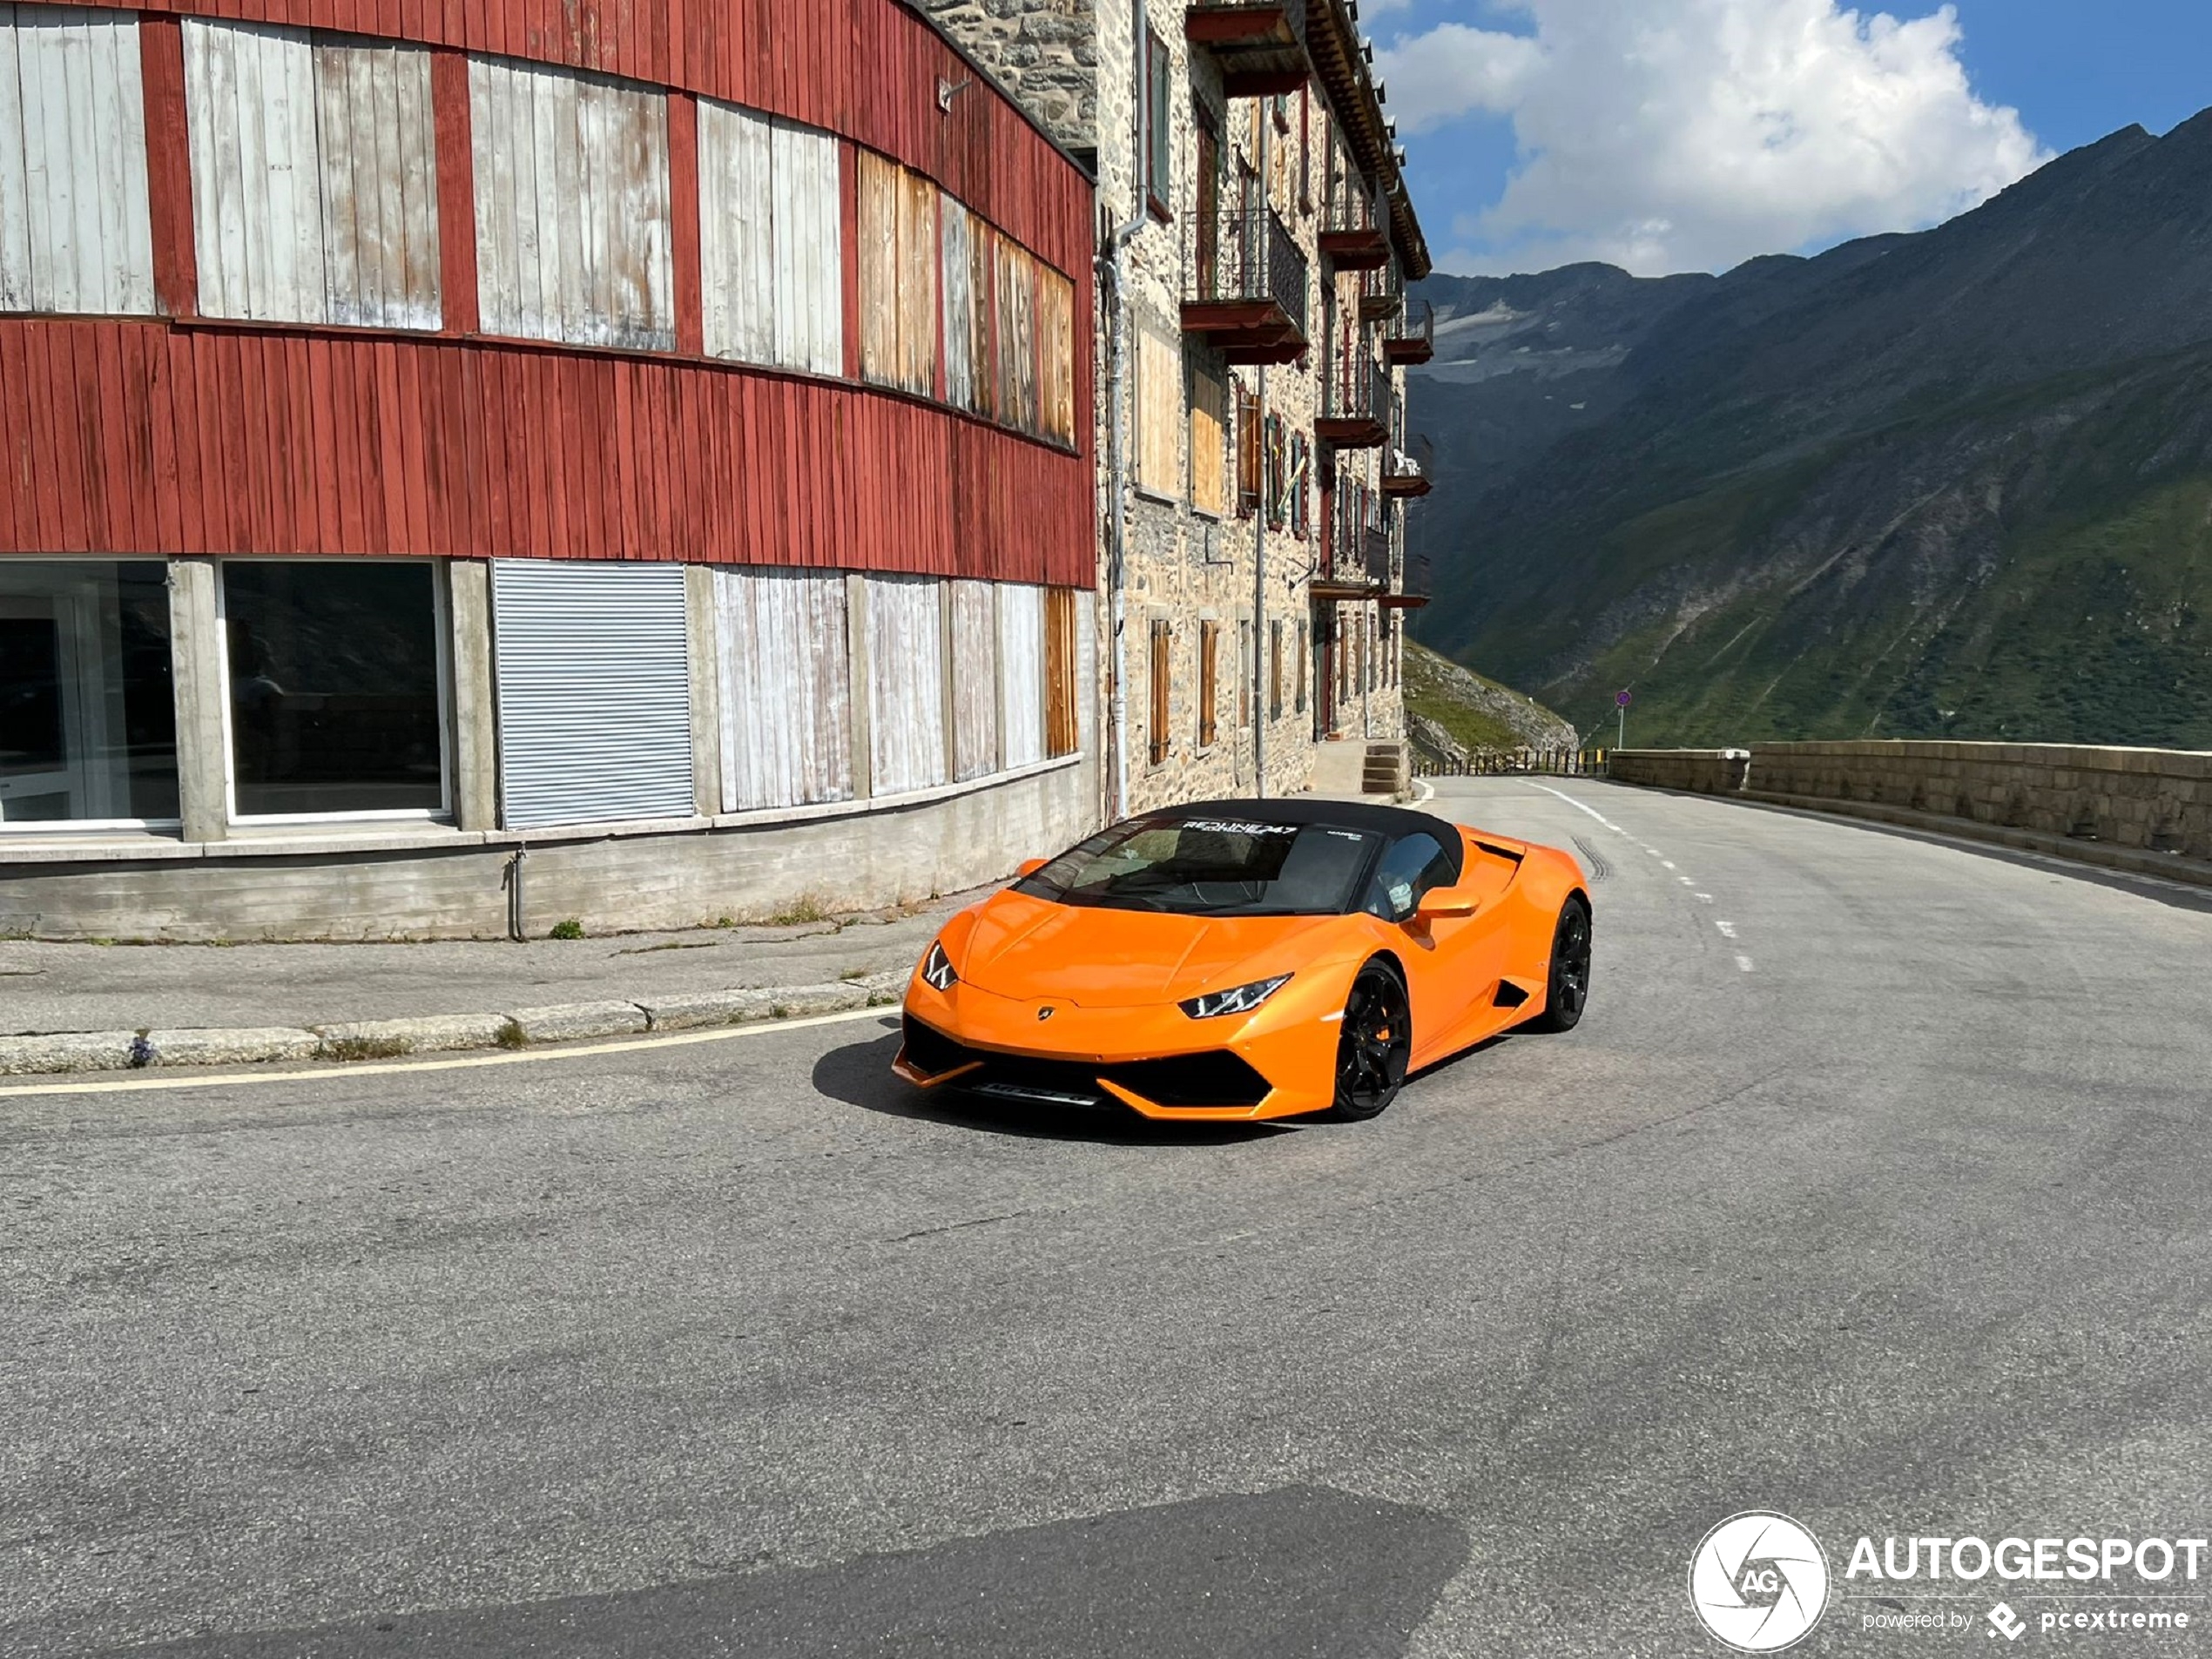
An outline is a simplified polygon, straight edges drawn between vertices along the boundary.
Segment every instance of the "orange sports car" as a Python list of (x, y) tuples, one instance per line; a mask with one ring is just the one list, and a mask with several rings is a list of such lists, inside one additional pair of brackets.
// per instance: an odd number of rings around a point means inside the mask
[(1591, 973), (1591, 909), (1580, 867), (1569, 854), (1398, 808), (1310, 799), (1205, 802), (1150, 813), (1112, 826), (1055, 859), (1027, 865), (1013, 885), (952, 918), (919, 962), (905, 999), (899, 1074), (918, 1085), (1033, 1105), (1126, 1108), (1156, 1119), (1258, 1120), (1326, 1112), (1357, 1120), (1382, 1113), (1410, 1073), (1511, 1027), (1571, 1029), (1584, 1010)]

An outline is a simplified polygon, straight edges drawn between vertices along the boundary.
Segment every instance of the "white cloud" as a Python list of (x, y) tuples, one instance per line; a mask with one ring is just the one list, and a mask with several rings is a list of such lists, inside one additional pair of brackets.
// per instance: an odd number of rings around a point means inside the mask
[(1473, 113), (1510, 116), (1523, 158), (1499, 201), (1453, 227), (1461, 248), (1440, 259), (1445, 268), (1472, 272), (1541, 269), (1581, 259), (1605, 260), (1639, 273), (1725, 268), (1746, 258), (1859, 234), (1919, 227), (1973, 206), (2048, 158), (2015, 111), (1976, 98), (1959, 56), (1962, 31), (1951, 5), (1915, 21), (1841, 9), (1834, 0), (1520, 0), (1534, 27), (1530, 36), (1447, 24), (1399, 40), (1377, 55), (1393, 112), (1409, 133), (1433, 131)]

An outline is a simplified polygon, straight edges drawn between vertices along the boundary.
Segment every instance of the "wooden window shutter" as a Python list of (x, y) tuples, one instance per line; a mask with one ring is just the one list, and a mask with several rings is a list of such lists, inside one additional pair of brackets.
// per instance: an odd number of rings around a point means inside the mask
[(1052, 587), (1045, 591), (1046, 752), (1055, 758), (1076, 752), (1079, 743), (1076, 671), (1077, 655), (1076, 597), (1073, 590)]
[(1257, 509), (1262, 491), (1261, 427), (1258, 401), (1239, 384), (1236, 391), (1238, 515), (1248, 517)]
[(1279, 718), (1284, 711), (1284, 623), (1277, 618), (1269, 624), (1270, 676), (1269, 714), (1271, 718)]
[(1206, 620), (1200, 624), (1200, 677), (1198, 724), (1198, 742), (1202, 747), (1210, 747), (1217, 741), (1217, 722), (1218, 623)]
[(1170, 624), (1163, 619), (1151, 623), (1150, 658), (1150, 759), (1156, 765), (1164, 762), (1170, 752)]

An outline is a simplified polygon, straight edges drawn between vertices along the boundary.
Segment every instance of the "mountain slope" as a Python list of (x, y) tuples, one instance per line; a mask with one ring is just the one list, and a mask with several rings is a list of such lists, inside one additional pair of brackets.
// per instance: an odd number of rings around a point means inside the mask
[[(1619, 685), (1634, 686), (1644, 740), (1925, 734), (2212, 745), (2212, 114), (2157, 140), (2134, 128), (2060, 159), (1975, 212), (1929, 233), (1848, 245), (1815, 260), (1761, 260), (1723, 276), (1646, 284), (1589, 267), (1504, 285), (1439, 284), (1440, 363), (1413, 386), (1413, 425), (1438, 437), (1437, 491), (1421, 538), (1435, 559), (1437, 601), (1422, 620), (1423, 638), (1540, 695), (1583, 725), (1595, 725)], [(1519, 421), (1514, 440), (1485, 453), (1479, 433)]]

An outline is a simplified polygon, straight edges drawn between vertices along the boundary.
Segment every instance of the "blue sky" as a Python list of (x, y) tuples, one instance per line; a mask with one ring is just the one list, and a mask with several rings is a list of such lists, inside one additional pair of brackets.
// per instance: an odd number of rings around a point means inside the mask
[(2047, 158), (2133, 122), (2161, 133), (2212, 102), (2212, 0), (1966, 0), (1849, 8), (1834, 0), (1363, 0), (1361, 10), (1411, 159), (1412, 183), (1440, 269), (1470, 271), (1536, 270), (1579, 258), (1606, 258), (1642, 272), (1724, 267), (1757, 253), (1813, 249), (1856, 234), (1923, 226), (1970, 206)]

